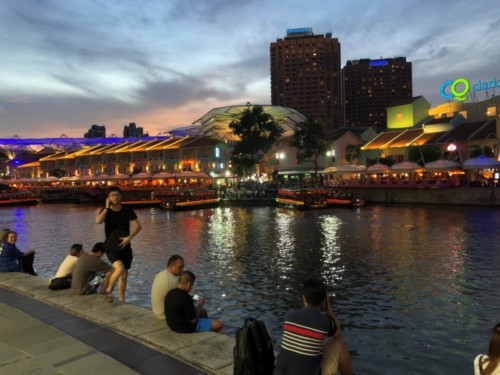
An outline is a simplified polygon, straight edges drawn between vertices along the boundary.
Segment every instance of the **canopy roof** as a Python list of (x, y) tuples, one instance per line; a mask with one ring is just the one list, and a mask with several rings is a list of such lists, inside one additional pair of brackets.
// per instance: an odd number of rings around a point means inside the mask
[[(216, 108), (213, 109), (197, 120), (193, 124), (200, 124), (200, 135), (216, 135), (225, 140), (238, 140), (229, 127), (229, 125), (233, 120), (237, 120), (241, 116), (242, 112), (248, 108), (252, 109), (255, 105), (248, 104), (246, 105), (238, 105)], [(271, 115), (278, 124), (285, 130), (285, 134), (293, 132), (298, 124), (306, 121), (306, 117), (294, 109), (280, 106), (262, 105), (263, 111)]]

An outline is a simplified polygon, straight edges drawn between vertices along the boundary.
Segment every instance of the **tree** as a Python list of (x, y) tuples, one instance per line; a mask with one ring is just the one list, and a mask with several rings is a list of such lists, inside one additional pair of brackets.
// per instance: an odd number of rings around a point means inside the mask
[(48, 173), (52, 176), (59, 178), (66, 176), (66, 172), (65, 169), (59, 167), (54, 169)]
[(492, 148), (488, 146), (471, 145), (469, 148), (469, 157), (472, 158), (478, 157), (483, 155), (487, 157), (493, 157), (494, 155)]
[(283, 128), (276, 122), (270, 114), (265, 113), (262, 106), (249, 106), (242, 113), (241, 117), (237, 120), (232, 121), (229, 125), (234, 134), (238, 136), (240, 140), (236, 142), (231, 153), (231, 161), (238, 175), (247, 175), (251, 174), (255, 166), (266, 152), (268, 151), (284, 132)]
[(351, 164), (354, 164), (355, 160), (358, 164), (361, 159), (361, 149), (360, 145), (347, 144), (345, 151), (345, 157), (347, 161)]
[(309, 116), (305, 122), (298, 124), (297, 128), (294, 133), (290, 142), (291, 146), (296, 147), (297, 151), (297, 159), (298, 163), (311, 162), (315, 165), (315, 175), (317, 175), (318, 167), (318, 160), (319, 156), (325, 153), (328, 147), (328, 142), (325, 138), (325, 129), (323, 124), (315, 121), (313, 117)]
[(431, 145), (425, 145), (423, 146), (412, 146), (409, 148), (408, 157), (409, 161), (416, 162), (423, 166), (426, 163), (438, 160), (441, 156), (441, 151), (437, 146)]

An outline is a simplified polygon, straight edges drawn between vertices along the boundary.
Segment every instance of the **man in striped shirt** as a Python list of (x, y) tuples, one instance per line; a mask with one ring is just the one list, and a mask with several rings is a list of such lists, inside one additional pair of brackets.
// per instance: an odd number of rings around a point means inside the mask
[[(281, 351), (277, 359), (275, 375), (317, 375), (321, 374), (321, 366), (324, 340), (328, 337), (335, 339), (340, 338), (340, 326), (330, 306), (327, 294), (326, 286), (320, 279), (310, 278), (304, 282), (303, 293), (304, 308), (293, 311), (288, 314), (285, 320)], [(326, 310), (326, 314), (320, 310), (323, 306)]]

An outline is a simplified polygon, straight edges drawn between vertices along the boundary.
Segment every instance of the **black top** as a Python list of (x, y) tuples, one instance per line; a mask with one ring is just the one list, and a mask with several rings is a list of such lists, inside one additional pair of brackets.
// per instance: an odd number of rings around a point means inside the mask
[(115, 211), (110, 208), (107, 213), (104, 221), (105, 227), (105, 235), (107, 239), (117, 228), (125, 232), (129, 235), (130, 233), (130, 222), (137, 219), (135, 212), (130, 207), (122, 205), (122, 209), (118, 211)]
[(175, 288), (168, 292), (164, 301), (164, 308), (167, 325), (175, 332), (186, 333), (191, 333), (195, 332), (197, 324), (190, 321), (196, 318), (196, 313), (192, 297), (186, 292), (178, 288)]

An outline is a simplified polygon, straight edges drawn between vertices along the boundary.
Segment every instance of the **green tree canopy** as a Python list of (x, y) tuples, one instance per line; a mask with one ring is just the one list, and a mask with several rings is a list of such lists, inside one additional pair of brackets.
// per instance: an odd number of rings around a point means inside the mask
[(283, 128), (278, 124), (270, 114), (265, 113), (262, 106), (249, 106), (242, 113), (241, 117), (237, 120), (232, 121), (229, 125), (234, 134), (238, 136), (240, 140), (236, 142), (231, 153), (231, 162), (237, 173), (245, 176), (251, 174), (255, 166), (266, 152), (268, 151), (284, 132)]
[(345, 152), (345, 157), (347, 161), (351, 164), (354, 164), (354, 162), (358, 163), (361, 159), (361, 146), (359, 145), (348, 144), (346, 147)]
[(422, 166), (427, 163), (440, 159), (441, 155), (441, 151), (438, 146), (430, 145), (424, 145), (422, 146), (410, 146), (408, 153), (408, 157), (409, 161), (416, 162)]
[(318, 162), (319, 156), (325, 153), (328, 147), (328, 142), (325, 138), (325, 128), (323, 124), (314, 120), (313, 116), (309, 116), (305, 122), (298, 124), (297, 128), (290, 142), (291, 146), (296, 147), (297, 151), (297, 159), (298, 163), (311, 162), (315, 165), (315, 174), (317, 174), (318, 168)]

